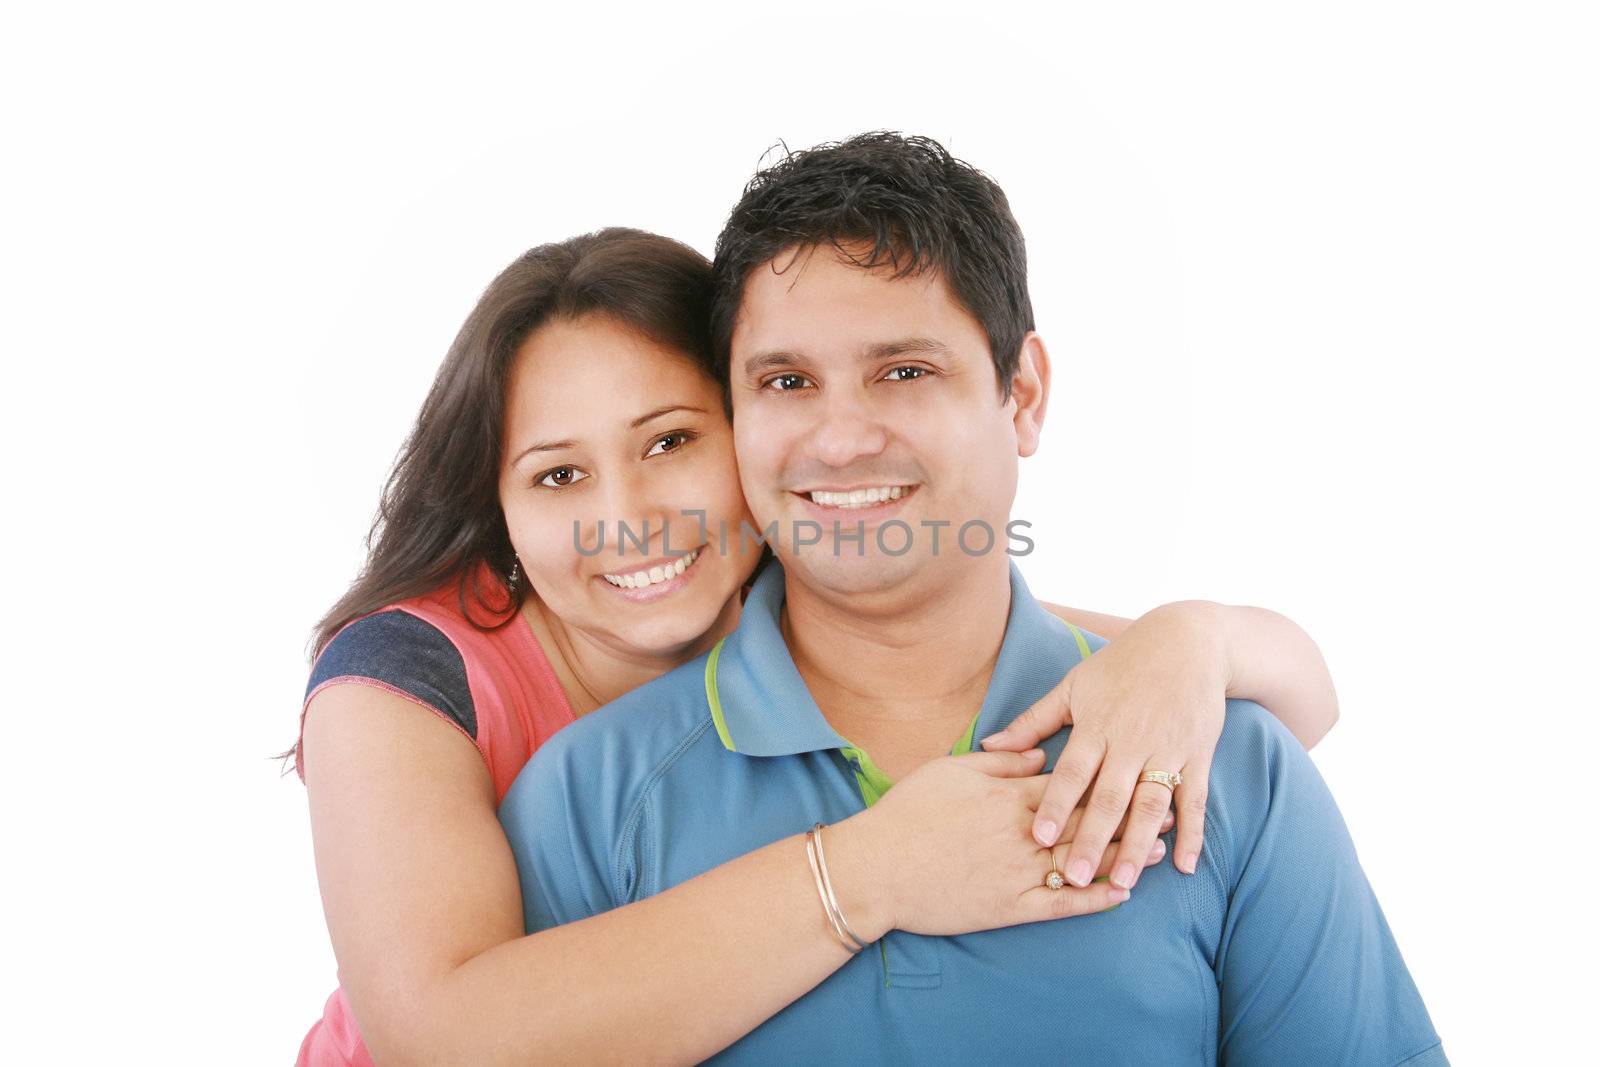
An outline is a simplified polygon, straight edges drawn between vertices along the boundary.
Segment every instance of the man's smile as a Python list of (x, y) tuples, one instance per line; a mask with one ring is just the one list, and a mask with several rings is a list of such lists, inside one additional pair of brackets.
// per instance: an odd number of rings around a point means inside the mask
[(899, 499), (915, 491), (917, 484), (905, 485), (882, 485), (848, 489), (813, 489), (800, 494), (805, 496), (814, 504), (825, 507), (846, 510), (860, 509)]

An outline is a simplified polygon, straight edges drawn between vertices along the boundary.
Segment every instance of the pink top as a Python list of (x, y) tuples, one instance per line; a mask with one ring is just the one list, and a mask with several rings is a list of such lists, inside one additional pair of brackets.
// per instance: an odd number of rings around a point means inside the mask
[[(427, 623), (445, 636), (461, 656), (476, 722), (474, 741), (488, 769), (498, 803), (538, 746), (575, 719), (572, 708), (539, 642), (525, 620), (519, 616), (501, 628), (487, 632), (472, 623), (459, 609), (457, 583), (453, 580), (431, 593), (386, 607), (382, 611), (402, 611)], [(311, 1029), (299, 1050), (298, 1067), (372, 1067), (372, 1060), (362, 1040), (342, 989), (336, 989), (326, 1002), (323, 1016)], [(344, 663), (338, 675), (324, 679), (306, 694), (305, 704), (326, 687), (339, 684), (371, 685), (413, 700), (466, 734), (465, 727), (439, 707), (378, 677), (366, 677), (356, 664)], [(485, 574), (479, 588), (501, 588)], [(303, 768), (297, 755), (297, 770), (303, 778)]]

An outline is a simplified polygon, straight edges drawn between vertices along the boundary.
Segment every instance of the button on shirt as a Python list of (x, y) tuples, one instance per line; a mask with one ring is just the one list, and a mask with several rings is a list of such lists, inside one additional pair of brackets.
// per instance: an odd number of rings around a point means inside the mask
[[(952, 937), (892, 932), (716, 1058), (728, 1062), (1107, 1062), (1421, 1065), (1447, 1062), (1331, 796), (1302, 746), (1259, 705), (1231, 699), (1211, 771), (1204, 846), (1196, 875), (1184, 876), (1167, 863), (1145, 870), (1129, 902), (1104, 913)], [(809, 693), (780, 634), (785, 572), (771, 561), (756, 581), (736, 630), (712, 651), (581, 719), (540, 748), (504, 799), (499, 813), (517, 861), (529, 932), (594, 915), (660, 892), (763, 845), (857, 813), (890, 786), (863, 752), (831, 728)], [(1104, 641), (1066, 625), (1037, 605), (1013, 563), (1007, 627), (986, 697), (956, 751), (1008, 724)], [(1052, 766), (1071, 728), (1044, 743)]]

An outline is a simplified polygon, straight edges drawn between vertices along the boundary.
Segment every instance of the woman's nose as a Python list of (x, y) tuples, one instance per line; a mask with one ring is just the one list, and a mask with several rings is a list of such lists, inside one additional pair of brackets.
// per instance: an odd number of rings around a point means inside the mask
[(671, 496), (661, 479), (653, 477), (642, 468), (614, 478), (605, 499), (611, 514), (607, 517), (615, 531), (614, 542), (616, 550), (626, 553), (656, 554), (667, 536), (669, 526), (677, 518)]

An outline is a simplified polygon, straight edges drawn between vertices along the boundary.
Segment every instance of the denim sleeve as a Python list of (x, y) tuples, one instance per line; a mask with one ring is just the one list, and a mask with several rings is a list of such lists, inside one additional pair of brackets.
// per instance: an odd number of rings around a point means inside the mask
[(306, 693), (307, 700), (320, 686), (337, 679), (364, 679), (397, 691), (451, 719), (476, 741), (477, 721), (463, 656), (450, 639), (434, 625), (403, 610), (387, 610), (358, 620), (343, 628), (324, 648), (313, 667)]
[(520, 881), (526, 932), (531, 933), (601, 913), (618, 905), (606, 857), (610, 852), (606, 801), (584, 787), (593, 776), (573, 775), (568, 755), (574, 726), (562, 731), (540, 748), (519, 775), (500, 804), (499, 817), (513, 853)]
[(1305, 750), (1259, 705), (1232, 700), (1211, 781), (1222, 791), (1215, 806), (1228, 892), (1215, 965), (1220, 997), (1220, 1058), (1222, 1063), (1380, 1065), (1446, 1063), (1440, 1041), (1361, 866), (1346, 826), (1327, 787)]

